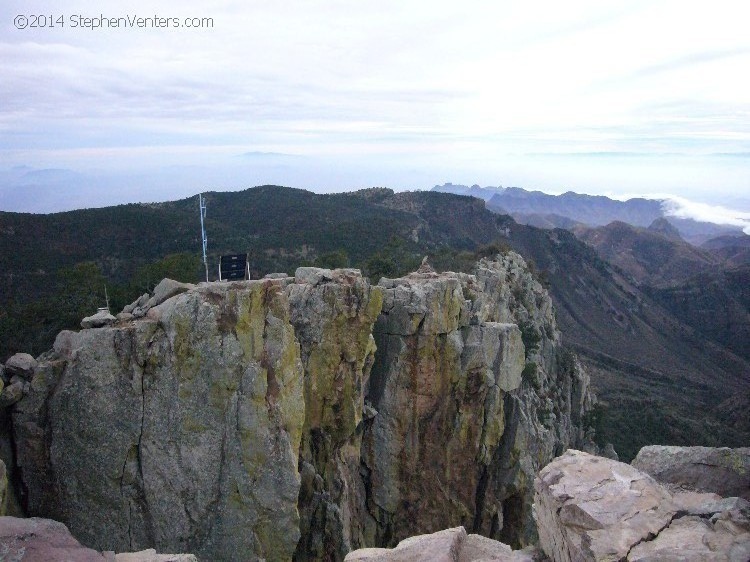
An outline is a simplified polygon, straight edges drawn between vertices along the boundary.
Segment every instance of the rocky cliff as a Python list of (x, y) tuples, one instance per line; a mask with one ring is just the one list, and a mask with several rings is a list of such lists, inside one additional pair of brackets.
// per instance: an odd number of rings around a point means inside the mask
[(200, 559), (341, 560), (349, 550), (365, 546), (392, 546), (408, 535), (458, 526), (517, 545), (528, 544), (535, 536), (531, 508), (533, 475), (556, 455), (585, 441), (583, 417), (590, 404), (588, 380), (575, 358), (561, 348), (550, 298), (516, 253), (480, 262), (474, 275), (432, 272), (427, 266), (413, 275), (372, 285), (355, 270), (299, 269), (294, 277), (280, 276), (256, 281), (206, 284), (153, 295), (103, 327), (60, 333), (53, 350), (40, 357), (24, 397), (13, 406), (13, 432), (28, 513), (63, 521), (83, 544), (99, 550), (158, 550), (195, 553)]

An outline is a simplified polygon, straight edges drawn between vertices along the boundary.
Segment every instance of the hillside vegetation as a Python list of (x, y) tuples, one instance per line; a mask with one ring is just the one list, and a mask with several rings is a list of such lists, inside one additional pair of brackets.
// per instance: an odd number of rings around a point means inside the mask
[[(609, 263), (571, 233), (561, 229), (544, 230), (517, 224), (510, 216), (490, 213), (480, 199), (436, 192), (397, 193), (379, 188), (351, 193), (320, 195), (297, 189), (265, 186), (234, 193), (207, 193), (210, 277), (215, 280), (219, 254), (249, 252), (252, 278), (278, 271), (292, 273), (297, 266), (358, 267), (375, 281), (381, 276), (395, 277), (416, 269), (425, 254), (437, 270), (469, 271), (479, 257), (512, 248), (523, 255), (552, 294), (564, 342), (577, 351), (592, 373), (592, 381), (601, 401), (597, 416), (600, 441), (611, 441), (624, 458), (631, 458), (642, 444), (657, 443), (737, 446), (750, 442), (750, 429), (745, 421), (750, 375), (748, 362), (668, 312), (669, 296), (645, 292), (627, 273)], [(20, 350), (38, 354), (49, 348), (56, 333), (63, 328), (77, 329), (81, 318), (103, 305), (106, 285), (114, 313), (166, 276), (194, 283), (206, 278), (200, 258), (200, 232), (197, 197), (168, 203), (130, 205), (47, 215), (0, 213), (0, 256), (2, 291), (0, 306), (0, 359)]]

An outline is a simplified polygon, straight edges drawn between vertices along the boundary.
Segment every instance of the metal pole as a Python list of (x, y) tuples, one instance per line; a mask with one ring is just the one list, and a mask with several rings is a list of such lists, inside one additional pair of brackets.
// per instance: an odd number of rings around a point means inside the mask
[(199, 195), (199, 204), (201, 224), (202, 244), (203, 260), (205, 269), (206, 277), (206, 282), (208, 282), (209, 278), (207, 260), (206, 251), (207, 253), (207, 238), (205, 230), (204, 219), (206, 212), (206, 205), (201, 193)]

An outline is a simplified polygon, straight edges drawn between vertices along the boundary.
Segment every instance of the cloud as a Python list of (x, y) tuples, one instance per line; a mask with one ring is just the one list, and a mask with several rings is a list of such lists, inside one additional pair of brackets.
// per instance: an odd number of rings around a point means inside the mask
[(691, 219), (723, 225), (729, 225), (741, 227), (746, 234), (750, 235), (750, 212), (744, 212), (731, 209), (718, 205), (713, 205), (692, 201), (681, 197), (669, 196), (663, 203), (663, 209), (668, 216)]

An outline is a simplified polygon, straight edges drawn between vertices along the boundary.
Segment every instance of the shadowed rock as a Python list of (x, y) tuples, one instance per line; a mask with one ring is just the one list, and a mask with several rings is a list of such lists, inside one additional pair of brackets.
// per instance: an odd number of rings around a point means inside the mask
[(739, 448), (735, 449), (725, 448), (665, 446), (653, 446), (642, 447), (631, 465), (651, 475), (660, 482), (678, 487), (701, 492), (712, 492), (724, 497), (737, 496), (750, 500), (750, 448)]

